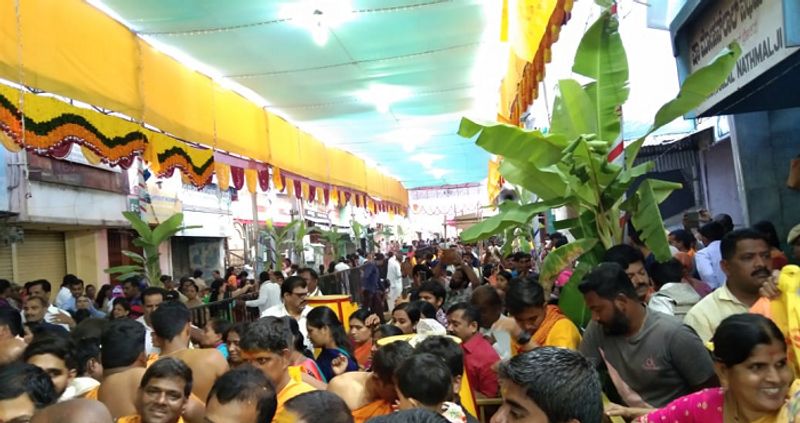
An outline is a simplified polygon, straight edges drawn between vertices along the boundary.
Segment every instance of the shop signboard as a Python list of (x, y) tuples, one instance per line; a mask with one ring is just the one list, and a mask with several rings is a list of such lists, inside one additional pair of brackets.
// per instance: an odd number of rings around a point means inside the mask
[(718, 91), (698, 107), (697, 114), (701, 114), (800, 49), (786, 45), (786, 39), (783, 0), (720, 0), (711, 5), (688, 27), (688, 52), (687, 63), (689, 72), (693, 72), (713, 61), (721, 51), (734, 41), (738, 41), (742, 49), (742, 54), (731, 74)]

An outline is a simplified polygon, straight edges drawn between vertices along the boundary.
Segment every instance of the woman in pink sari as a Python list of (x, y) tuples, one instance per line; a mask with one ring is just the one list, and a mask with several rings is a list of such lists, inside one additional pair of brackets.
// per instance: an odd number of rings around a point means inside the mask
[(723, 387), (708, 389), (679, 398), (663, 408), (652, 412), (635, 421), (641, 423), (721, 423), (725, 422), (774, 423), (785, 423), (789, 421), (787, 400), (795, 387), (793, 373), (787, 362), (785, 339), (778, 327), (770, 320), (760, 315), (752, 314), (737, 314), (724, 319), (713, 336), (715, 368)]

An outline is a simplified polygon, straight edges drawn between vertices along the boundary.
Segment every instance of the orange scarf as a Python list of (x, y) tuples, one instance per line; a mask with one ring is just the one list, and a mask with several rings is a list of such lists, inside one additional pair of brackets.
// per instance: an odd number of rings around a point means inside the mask
[(389, 414), (393, 411), (390, 403), (383, 400), (378, 400), (352, 411), (352, 415), (355, 423), (363, 423), (370, 419), (370, 418)]
[(369, 366), (372, 352), (372, 341), (368, 341), (360, 346), (356, 346), (354, 353), (357, 362), (360, 368), (364, 369)]
[(551, 330), (558, 321), (567, 318), (556, 305), (547, 305), (544, 319), (543, 321), (533, 336), (533, 338), (537, 345), (544, 346)]

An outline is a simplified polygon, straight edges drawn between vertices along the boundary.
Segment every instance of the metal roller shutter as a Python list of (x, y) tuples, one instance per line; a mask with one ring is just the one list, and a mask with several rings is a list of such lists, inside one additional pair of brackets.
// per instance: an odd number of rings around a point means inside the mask
[(15, 273), (17, 282), (21, 284), (36, 279), (46, 279), (52, 283), (54, 293), (58, 289), (66, 272), (65, 238), (63, 232), (30, 232), (26, 231), (23, 242), (15, 244), (16, 252)]

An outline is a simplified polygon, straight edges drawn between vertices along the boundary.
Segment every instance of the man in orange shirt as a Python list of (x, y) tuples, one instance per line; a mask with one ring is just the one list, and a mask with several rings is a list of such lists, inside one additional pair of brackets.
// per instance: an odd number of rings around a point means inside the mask
[(182, 421), (181, 417), (191, 394), (192, 380), (192, 370), (180, 360), (170, 357), (160, 359), (150, 366), (144, 374), (137, 392), (137, 415), (126, 416), (118, 419), (116, 423), (177, 423)]
[(291, 378), (289, 371), (291, 349), (290, 348), (293, 338), (290, 328), (288, 318), (264, 317), (248, 325), (241, 339), (240, 344), (243, 359), (262, 371), (273, 384), (277, 393), (277, 408), (273, 422), (287, 421), (284, 405), (288, 400), (303, 393), (315, 390), (313, 387), (301, 381), (296, 381)]
[(577, 328), (561, 311), (556, 305), (549, 305), (545, 303), (544, 289), (537, 281), (529, 279), (516, 279), (511, 282), (506, 297), (506, 306), (509, 313), (524, 332), (524, 334), (518, 337), (517, 342), (521, 351), (528, 351), (541, 346), (551, 346), (577, 350), (582, 338)]

